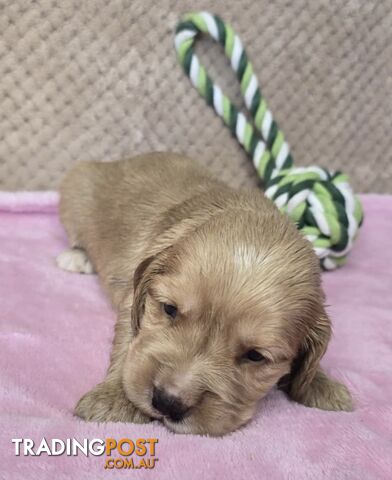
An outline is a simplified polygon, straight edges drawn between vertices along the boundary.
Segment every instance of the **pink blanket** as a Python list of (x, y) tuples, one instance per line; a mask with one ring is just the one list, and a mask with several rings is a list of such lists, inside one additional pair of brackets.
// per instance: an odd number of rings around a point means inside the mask
[[(155, 478), (160, 480), (213, 479), (392, 479), (392, 473), (392, 217), (392, 196), (364, 195), (365, 223), (348, 265), (338, 271), (323, 274), (329, 309), (334, 325), (334, 336), (323, 362), (326, 370), (349, 385), (355, 398), (356, 408), (354, 413), (335, 413), (306, 408), (289, 401), (282, 392), (274, 391), (262, 402), (254, 420), (244, 428), (221, 439), (173, 434), (156, 422), (145, 425), (121, 424), (88, 424), (72, 416), (72, 409), (80, 396), (102, 379), (107, 365), (115, 316), (101, 291), (96, 277), (72, 274), (56, 269), (54, 258), (68, 244), (56, 213), (56, 193), (14, 194), (0, 193), (0, 416), (0, 479), (108, 479), (115, 475), (125, 478)], [(43, 439), (89, 438), (158, 438), (156, 456), (159, 460), (153, 470), (104, 470), (105, 456), (48, 456), (45, 452), (38, 456), (15, 456), (14, 438), (29, 438), (39, 443)]]

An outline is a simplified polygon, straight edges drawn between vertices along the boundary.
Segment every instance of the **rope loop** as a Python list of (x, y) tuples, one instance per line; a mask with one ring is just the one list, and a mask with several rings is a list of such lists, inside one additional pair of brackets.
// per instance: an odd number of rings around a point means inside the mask
[[(315, 251), (320, 259), (321, 267), (326, 270), (331, 270), (343, 264), (363, 222), (363, 211), (360, 203), (349, 185), (347, 176), (338, 171), (332, 172), (316, 166), (304, 167), (294, 167), (289, 145), (267, 106), (253, 68), (240, 39), (229, 24), (224, 23), (220, 17), (206, 12), (188, 13), (176, 27), (175, 46), (179, 61), (194, 86), (221, 118), (251, 158), (265, 189), (265, 195), (273, 201), (281, 211), (289, 215), (308, 240), (312, 242)], [(212, 81), (194, 51), (194, 45), (200, 33), (209, 35), (222, 46), (239, 81), (242, 95), (252, 123), (248, 121), (244, 113), (238, 110), (218, 85)]]

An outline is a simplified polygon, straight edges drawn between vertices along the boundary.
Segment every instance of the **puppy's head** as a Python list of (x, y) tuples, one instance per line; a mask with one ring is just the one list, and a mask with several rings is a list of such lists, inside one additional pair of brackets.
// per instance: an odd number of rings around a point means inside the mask
[(160, 419), (175, 432), (220, 435), (238, 428), (251, 418), (259, 401), (283, 377), (288, 378), (293, 395), (305, 390), (315, 375), (319, 360), (325, 350), (330, 334), (329, 320), (324, 312), (318, 261), (309, 243), (303, 239), (291, 222), (274, 210), (268, 215), (233, 211), (214, 218), (198, 228), (192, 234), (144, 260), (136, 270), (132, 323), (135, 336), (130, 345), (123, 373), (124, 386), (129, 399), (148, 415)]

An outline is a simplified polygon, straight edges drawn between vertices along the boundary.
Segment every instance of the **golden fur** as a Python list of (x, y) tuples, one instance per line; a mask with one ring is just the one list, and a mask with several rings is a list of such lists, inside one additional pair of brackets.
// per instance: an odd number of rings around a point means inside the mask
[[(75, 413), (86, 420), (143, 422), (158, 417), (175, 432), (221, 435), (240, 427), (252, 417), (258, 402), (277, 383), (291, 398), (308, 406), (331, 410), (351, 410), (351, 396), (344, 386), (328, 378), (319, 368), (319, 362), (326, 349), (331, 333), (330, 322), (324, 308), (324, 297), (320, 284), (319, 264), (311, 246), (297, 230), (294, 224), (257, 190), (234, 190), (216, 180), (206, 171), (178, 154), (153, 153), (114, 163), (82, 162), (70, 171), (61, 187), (60, 212), (72, 249), (59, 256), (59, 265), (69, 270), (84, 272), (95, 270), (118, 313), (110, 365), (105, 380), (81, 398)], [(162, 389), (186, 407), (186, 413), (178, 422), (161, 413), (151, 404), (155, 389)], [(173, 319), (164, 310), (163, 303), (177, 306), (177, 316)], [(251, 349), (264, 356), (261, 361), (252, 361), (246, 356)]]

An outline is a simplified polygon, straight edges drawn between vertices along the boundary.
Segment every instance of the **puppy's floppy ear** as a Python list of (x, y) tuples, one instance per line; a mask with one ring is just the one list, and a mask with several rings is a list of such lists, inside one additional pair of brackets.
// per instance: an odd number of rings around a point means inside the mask
[(149, 286), (155, 275), (163, 273), (166, 269), (168, 260), (172, 246), (171, 246), (164, 249), (158, 253), (150, 256), (143, 260), (138, 266), (135, 271), (133, 280), (134, 294), (131, 315), (131, 323), (133, 334), (137, 335), (140, 325), (141, 319), (144, 313), (145, 301)]
[(331, 326), (330, 321), (323, 307), (321, 307), (317, 321), (313, 323), (300, 348), (296, 359), (294, 360), (290, 374), (281, 379), (280, 387), (285, 390), (292, 399), (307, 406), (319, 408), (325, 410), (343, 410), (348, 411), (352, 410), (352, 406), (351, 395), (344, 385), (336, 381), (329, 378), (319, 367), (319, 363), (326, 350), (331, 334)]
[(146, 295), (148, 288), (149, 281), (152, 273), (150, 271), (151, 265), (157, 256), (153, 255), (143, 260), (138, 266), (135, 271), (133, 280), (134, 290), (134, 295), (132, 308), (131, 313), (131, 323), (133, 334), (137, 335), (140, 325), (141, 318), (144, 312), (144, 307)]

